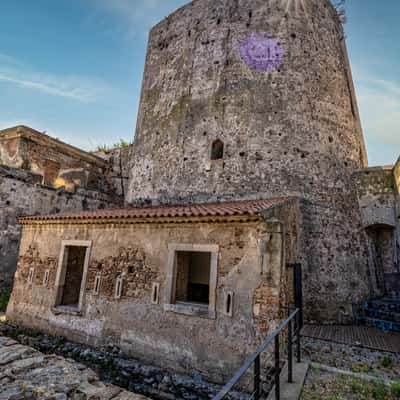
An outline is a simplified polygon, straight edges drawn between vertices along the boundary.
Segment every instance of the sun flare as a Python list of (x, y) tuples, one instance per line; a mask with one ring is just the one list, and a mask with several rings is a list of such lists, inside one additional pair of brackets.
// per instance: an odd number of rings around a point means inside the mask
[(301, 12), (306, 12), (305, 0), (281, 0), (281, 3), (285, 11), (285, 14), (289, 14), (288, 13), (293, 11), (297, 14)]

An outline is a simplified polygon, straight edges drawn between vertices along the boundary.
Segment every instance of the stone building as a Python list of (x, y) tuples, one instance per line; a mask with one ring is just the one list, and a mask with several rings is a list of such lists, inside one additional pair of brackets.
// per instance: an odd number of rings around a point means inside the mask
[(42, 184), (55, 187), (65, 187), (68, 191), (73, 191), (75, 187), (80, 187), (103, 192), (108, 192), (111, 190), (104, 174), (106, 167), (106, 162), (101, 158), (91, 153), (86, 152), (25, 126), (20, 126), (0, 131), (0, 164), (20, 169), (31, 172), (42, 177)]
[(255, 344), (277, 325), (288, 302), (287, 282), (291, 279), (285, 263), (297, 260), (301, 251), (299, 233), (299, 203), (297, 199), (280, 198), (265, 200), (184, 206), (97, 211), (22, 218), (23, 231), (19, 261), (8, 316), (13, 322), (97, 346), (108, 344), (117, 346), (126, 354), (183, 372), (195, 369), (212, 380), (225, 381), (253, 349)]
[(369, 169), (342, 25), (329, 0), (196, 0), (184, 6), (154, 27), (150, 34), (135, 140), (128, 160), (119, 171), (129, 171), (129, 180), (123, 191), (130, 208), (26, 217), (20, 220), (23, 230), (18, 267), (8, 314), (9, 320), (97, 346), (110, 342), (126, 353), (181, 371), (195, 370), (214, 380), (226, 380), (259, 341), (277, 326), (293, 302), (291, 263), (301, 263), (303, 271), (304, 316), (308, 322), (343, 323), (353, 322), (353, 305), (365, 299), (399, 290), (399, 163), (393, 168)]
[[(0, 131), (0, 293), (11, 287), (13, 278), (16, 268), (21, 230), (16, 218), (25, 215), (33, 215), (53, 213), (68, 211), (91, 210), (114, 207), (122, 205), (120, 171), (117, 166), (110, 166), (109, 162), (100, 157), (76, 148), (28, 127), (21, 126)], [(110, 157), (115, 153), (111, 152)]]

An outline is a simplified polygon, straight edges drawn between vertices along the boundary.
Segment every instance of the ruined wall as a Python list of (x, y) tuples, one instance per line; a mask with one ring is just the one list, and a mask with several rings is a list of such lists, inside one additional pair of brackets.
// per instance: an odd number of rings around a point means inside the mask
[[(366, 256), (359, 232), (361, 227), (356, 197), (352, 187), (351, 175), (354, 170), (368, 165), (342, 27), (335, 11), (328, 0), (281, 1), (269, 0), (204, 0), (195, 1), (180, 9), (153, 28), (150, 34), (134, 148), (127, 201), (134, 204), (199, 202), (226, 199), (256, 198), (295, 195), (310, 201), (304, 269), (308, 278), (304, 282), (306, 313), (315, 321), (350, 321), (352, 317), (352, 303), (369, 294)], [(212, 146), (218, 139), (224, 144), (223, 159), (212, 160)], [(338, 290), (327, 300), (326, 294), (331, 290), (333, 281)], [(348, 287), (352, 281), (356, 288)]]
[(396, 198), (395, 189), (395, 185), (393, 167), (373, 167), (354, 172), (354, 182), (360, 208), (363, 227), (367, 227), (377, 224), (382, 224), (392, 226), (396, 226), (395, 209)]
[(106, 153), (103, 152), (95, 153), (100, 157), (104, 159), (107, 163), (106, 178), (113, 193), (122, 197), (125, 198), (128, 188), (129, 170), (131, 157), (133, 157), (132, 153), (132, 146), (123, 147), (115, 148), (110, 151)]
[(361, 214), (363, 232), (366, 238), (369, 273), (372, 295), (378, 296), (389, 294), (393, 291), (400, 291), (400, 233), (398, 216), (398, 165), (394, 166), (368, 168), (354, 172), (354, 182)]
[(42, 180), (40, 175), (36, 175), (21, 170), (0, 166), (0, 291), (11, 286), (17, 263), (18, 249), (21, 232), (21, 228), (17, 222), (17, 218), (21, 216), (55, 213), (66, 211), (95, 210), (100, 208), (114, 207), (120, 203), (118, 198), (81, 188), (72, 193), (41, 185)]
[(25, 170), (42, 176), (42, 183), (51, 186), (58, 187), (65, 186), (67, 190), (73, 191), (75, 186), (82, 187), (107, 193), (110, 189), (104, 174), (106, 168), (106, 164), (102, 159), (36, 131), (27, 127), (21, 126), (0, 131), (0, 164)]
[[(281, 317), (275, 312), (280, 305), (285, 305), (285, 246), (282, 241), (285, 233), (290, 231), (284, 223), (280, 224), (273, 213), (266, 217), (267, 222), (208, 222), (161, 224), (153, 223), (131, 224), (120, 221), (116, 224), (106, 223), (93, 224), (25, 225), (21, 245), (19, 262), (12, 296), (7, 315), (10, 320), (22, 325), (66, 336), (72, 339), (98, 346), (105, 343), (118, 346), (126, 354), (182, 372), (193, 371), (203, 373), (209, 380), (225, 382), (252, 352), (259, 341), (278, 325)], [(167, 276), (168, 244), (219, 245), (218, 252), (216, 302), (216, 319), (165, 311), (163, 307)], [(62, 240), (90, 240), (92, 244), (82, 315), (70, 315), (54, 310), (56, 267)], [(224, 294), (228, 290), (234, 294), (232, 317), (225, 313)], [(123, 276), (122, 298), (114, 299), (116, 280), (118, 276)], [(160, 285), (159, 304), (152, 304), (152, 287), (155, 282)], [(93, 293), (95, 278), (100, 272), (102, 277), (99, 295)], [(43, 287), (43, 279), (46, 268), (50, 270), (49, 284)], [(29, 270), (35, 268), (33, 285), (28, 283)]]

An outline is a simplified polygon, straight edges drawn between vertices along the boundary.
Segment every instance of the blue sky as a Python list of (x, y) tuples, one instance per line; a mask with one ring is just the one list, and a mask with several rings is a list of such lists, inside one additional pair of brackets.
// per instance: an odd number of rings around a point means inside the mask
[[(112, 144), (121, 138), (132, 141), (134, 133), (147, 41), (147, 33), (150, 27), (187, 1), (180, 0), (2, 0), (0, 18), (0, 129), (19, 124), (26, 124), (80, 147), (90, 150), (103, 143)], [(392, 163), (400, 154), (400, 0), (347, 0), (348, 23), (346, 27), (349, 51), (371, 166)]]

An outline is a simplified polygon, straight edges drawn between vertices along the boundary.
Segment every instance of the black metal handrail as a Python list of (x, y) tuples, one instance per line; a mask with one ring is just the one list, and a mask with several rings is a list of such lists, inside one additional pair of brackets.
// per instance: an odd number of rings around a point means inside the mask
[(254, 363), (254, 399), (259, 400), (261, 393), (261, 364), (260, 355), (274, 342), (275, 347), (274, 356), (274, 361), (275, 369), (274, 373), (275, 393), (275, 400), (280, 400), (280, 333), (288, 326), (288, 341), (287, 345), (288, 359), (288, 382), (293, 383), (293, 330), (292, 321), (295, 320), (296, 324), (295, 332), (297, 352), (297, 362), (301, 363), (301, 347), (300, 349), (301, 336), (300, 332), (301, 328), (301, 314), (300, 309), (296, 309), (272, 334), (265, 339), (265, 340), (236, 373), (233, 377), (212, 400), (220, 400), (224, 399)]

